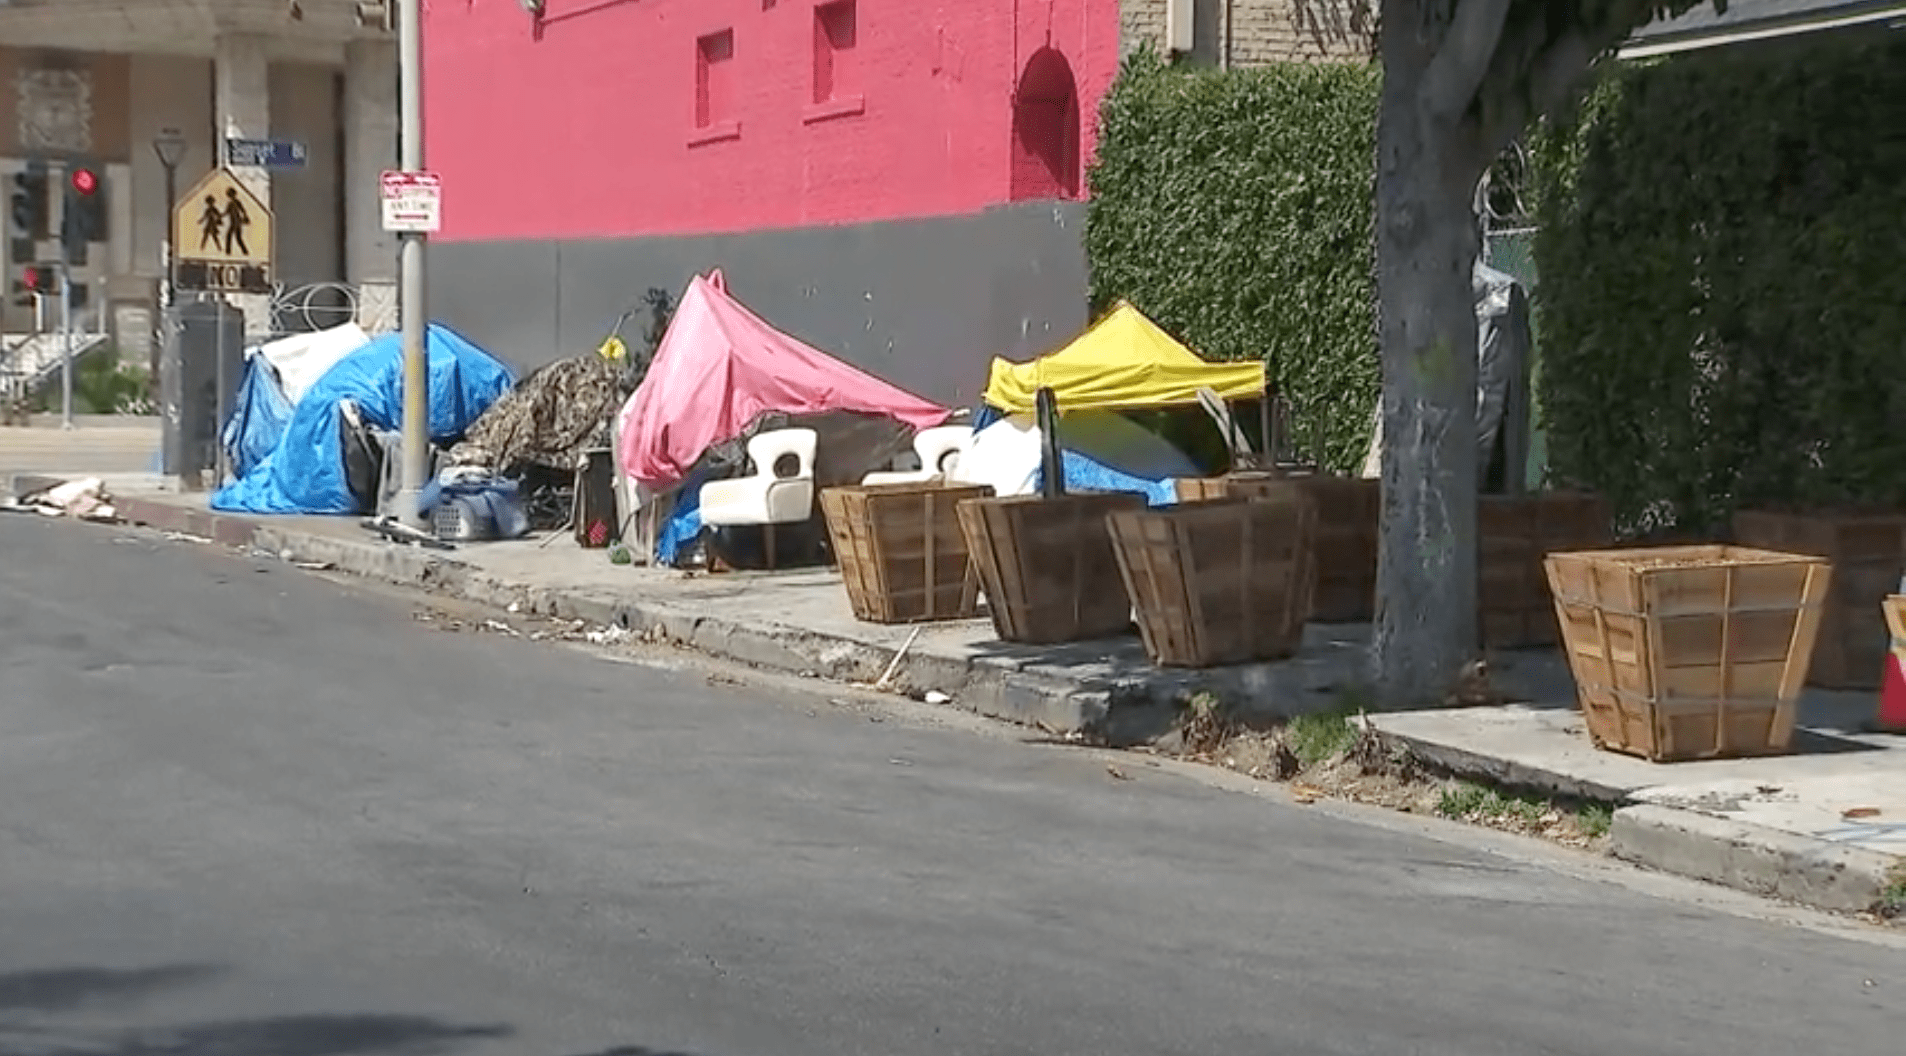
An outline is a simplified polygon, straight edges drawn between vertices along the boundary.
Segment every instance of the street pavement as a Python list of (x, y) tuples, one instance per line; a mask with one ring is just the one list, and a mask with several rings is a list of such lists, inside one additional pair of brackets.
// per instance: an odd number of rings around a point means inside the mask
[(1906, 953), (1897, 933), (1742, 907), (1742, 899), (1469, 830), (1289, 804), (1128, 757), (1112, 772), (1103, 756), (718, 676), (689, 660), (640, 666), (529, 639), (435, 631), (413, 618), (413, 601), (148, 533), (0, 515), (0, 1056), (654, 1056), (1342, 1054), (1894, 1054), (1906, 1007)]

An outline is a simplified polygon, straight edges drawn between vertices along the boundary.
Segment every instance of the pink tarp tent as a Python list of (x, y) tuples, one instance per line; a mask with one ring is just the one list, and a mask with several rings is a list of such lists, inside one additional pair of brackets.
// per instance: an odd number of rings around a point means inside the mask
[(619, 414), (617, 451), (623, 473), (652, 491), (662, 491), (682, 481), (710, 446), (736, 437), (764, 412), (798, 415), (845, 411), (885, 415), (920, 430), (943, 423), (950, 412), (778, 331), (729, 296), (720, 270), (690, 282), (643, 381)]

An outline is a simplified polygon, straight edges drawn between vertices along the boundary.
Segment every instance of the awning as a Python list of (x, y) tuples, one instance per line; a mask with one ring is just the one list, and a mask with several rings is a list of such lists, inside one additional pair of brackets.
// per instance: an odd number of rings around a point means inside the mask
[(1032, 413), (1037, 389), (1053, 387), (1060, 411), (1131, 409), (1194, 404), (1200, 388), (1210, 388), (1225, 400), (1261, 398), (1264, 390), (1264, 370), (1261, 362), (1215, 363), (1204, 361), (1129, 304), (1121, 301), (1115, 309), (1066, 347), (1025, 364), (993, 359), (984, 402), (1009, 414)]

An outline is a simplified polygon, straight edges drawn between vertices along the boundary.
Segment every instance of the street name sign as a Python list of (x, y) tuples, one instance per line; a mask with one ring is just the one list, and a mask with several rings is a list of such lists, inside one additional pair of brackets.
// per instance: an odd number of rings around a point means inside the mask
[(305, 167), (308, 157), (307, 145), (302, 142), (286, 140), (258, 140), (229, 138), (225, 140), (226, 154), (226, 165), (233, 167), (249, 167), (273, 169), (297, 169)]

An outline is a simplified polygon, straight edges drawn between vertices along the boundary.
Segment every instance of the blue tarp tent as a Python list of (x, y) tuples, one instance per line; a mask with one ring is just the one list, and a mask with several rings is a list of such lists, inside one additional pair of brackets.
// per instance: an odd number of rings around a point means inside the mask
[(263, 355), (254, 353), (248, 358), (244, 378), (239, 388), (232, 411), (221, 434), (221, 440), (230, 459), (234, 475), (242, 478), (266, 460), (279, 443), (293, 415), (293, 407), (285, 393), (275, 368)]
[[(402, 338), (393, 332), (379, 337), (330, 368), (298, 404), (274, 452), (242, 478), (212, 495), (212, 509), (229, 512), (292, 514), (348, 514), (360, 510), (346, 483), (338, 404), (344, 399), (354, 401), (368, 427), (398, 430), (402, 416)], [(431, 441), (441, 443), (453, 440), (515, 382), (510, 368), (447, 328), (433, 322), (427, 333)]]

